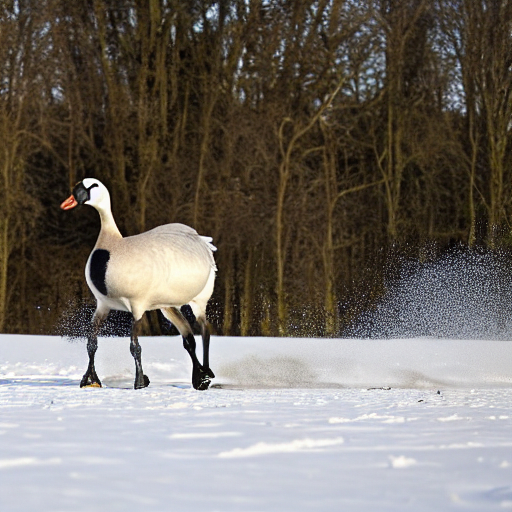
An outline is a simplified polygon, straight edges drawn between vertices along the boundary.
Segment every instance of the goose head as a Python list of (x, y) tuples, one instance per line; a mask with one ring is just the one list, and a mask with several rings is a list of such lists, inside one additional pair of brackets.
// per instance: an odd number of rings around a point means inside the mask
[(72, 195), (60, 205), (61, 209), (66, 210), (72, 209), (78, 205), (85, 204), (93, 206), (99, 211), (110, 211), (110, 196), (106, 187), (98, 180), (91, 178), (85, 178), (84, 180), (76, 184), (72, 191)]

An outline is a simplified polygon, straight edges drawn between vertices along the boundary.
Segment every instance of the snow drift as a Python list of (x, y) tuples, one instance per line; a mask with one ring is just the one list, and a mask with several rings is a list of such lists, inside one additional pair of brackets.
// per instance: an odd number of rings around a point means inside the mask
[[(213, 381), (214, 385), (251, 388), (389, 387), (418, 388), (447, 387), (512, 387), (512, 342), (494, 341), (430, 339), (362, 340), (283, 338), (242, 338), (213, 336), (211, 343), (211, 364), (217, 378)], [(0, 339), (0, 378), (4, 381), (22, 378), (45, 379), (61, 379), (78, 383), (88, 363), (85, 343), (77, 341), (71, 342), (59, 337), (3, 335)], [(143, 366), (153, 386), (175, 383), (190, 383), (191, 363), (179, 336), (141, 339)], [(129, 338), (100, 338), (96, 361), (98, 374), (106, 386), (115, 387), (130, 387), (134, 373), (134, 363), (129, 351)]]

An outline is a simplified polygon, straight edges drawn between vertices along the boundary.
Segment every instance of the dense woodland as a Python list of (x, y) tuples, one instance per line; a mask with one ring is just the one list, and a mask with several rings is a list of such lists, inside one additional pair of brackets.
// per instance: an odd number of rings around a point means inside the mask
[[(492, 249), (512, 246), (512, 0), (0, 0), (0, 332), (52, 333), (62, 316), (93, 302), (84, 278), (84, 265), (100, 228), (98, 214), (87, 206), (63, 213), (58, 206), (79, 179), (96, 176), (111, 190), (114, 215), (123, 234), (131, 235), (167, 222), (183, 222), (214, 238), (219, 271), (209, 313), (218, 334), (340, 335), (361, 311), (372, 307), (382, 294), (385, 263), (392, 253), (430, 259), (457, 243)], [(154, 313), (146, 325), (146, 332), (158, 332), (158, 320)]]

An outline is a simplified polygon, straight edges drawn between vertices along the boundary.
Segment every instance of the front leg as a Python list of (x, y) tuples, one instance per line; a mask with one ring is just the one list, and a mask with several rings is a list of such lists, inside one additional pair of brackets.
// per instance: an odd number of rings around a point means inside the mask
[(80, 388), (87, 387), (102, 387), (100, 380), (97, 375), (95, 370), (94, 361), (96, 351), (98, 346), (96, 334), (91, 334), (88, 339), (87, 348), (89, 359), (88, 367), (80, 383)]
[(98, 345), (97, 336), (100, 330), (101, 325), (108, 314), (108, 310), (104, 311), (98, 307), (93, 317), (92, 322), (91, 331), (88, 337), (87, 348), (89, 359), (88, 367), (80, 383), (80, 387), (102, 387), (101, 382), (96, 373), (94, 363), (95, 355)]
[(141, 347), (138, 341), (138, 333), (140, 325), (141, 319), (135, 321), (134, 319), (132, 326), (131, 338), (130, 347), (130, 351), (135, 361), (135, 367), (136, 373), (134, 385), (134, 389), (140, 389), (149, 386), (150, 382), (149, 379), (143, 372), (141, 360)]

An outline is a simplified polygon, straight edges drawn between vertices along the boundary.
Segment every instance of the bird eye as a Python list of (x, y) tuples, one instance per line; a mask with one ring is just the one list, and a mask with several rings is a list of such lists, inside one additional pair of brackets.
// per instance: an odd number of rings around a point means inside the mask
[(73, 191), (73, 195), (75, 198), (78, 204), (82, 204), (86, 202), (89, 198), (89, 194), (82, 182), (80, 182), (74, 187)]
[(73, 194), (78, 204), (83, 204), (90, 200), (90, 190), (95, 187), (100, 186), (96, 183), (93, 183), (90, 187), (86, 188), (83, 182), (79, 182), (73, 189)]

